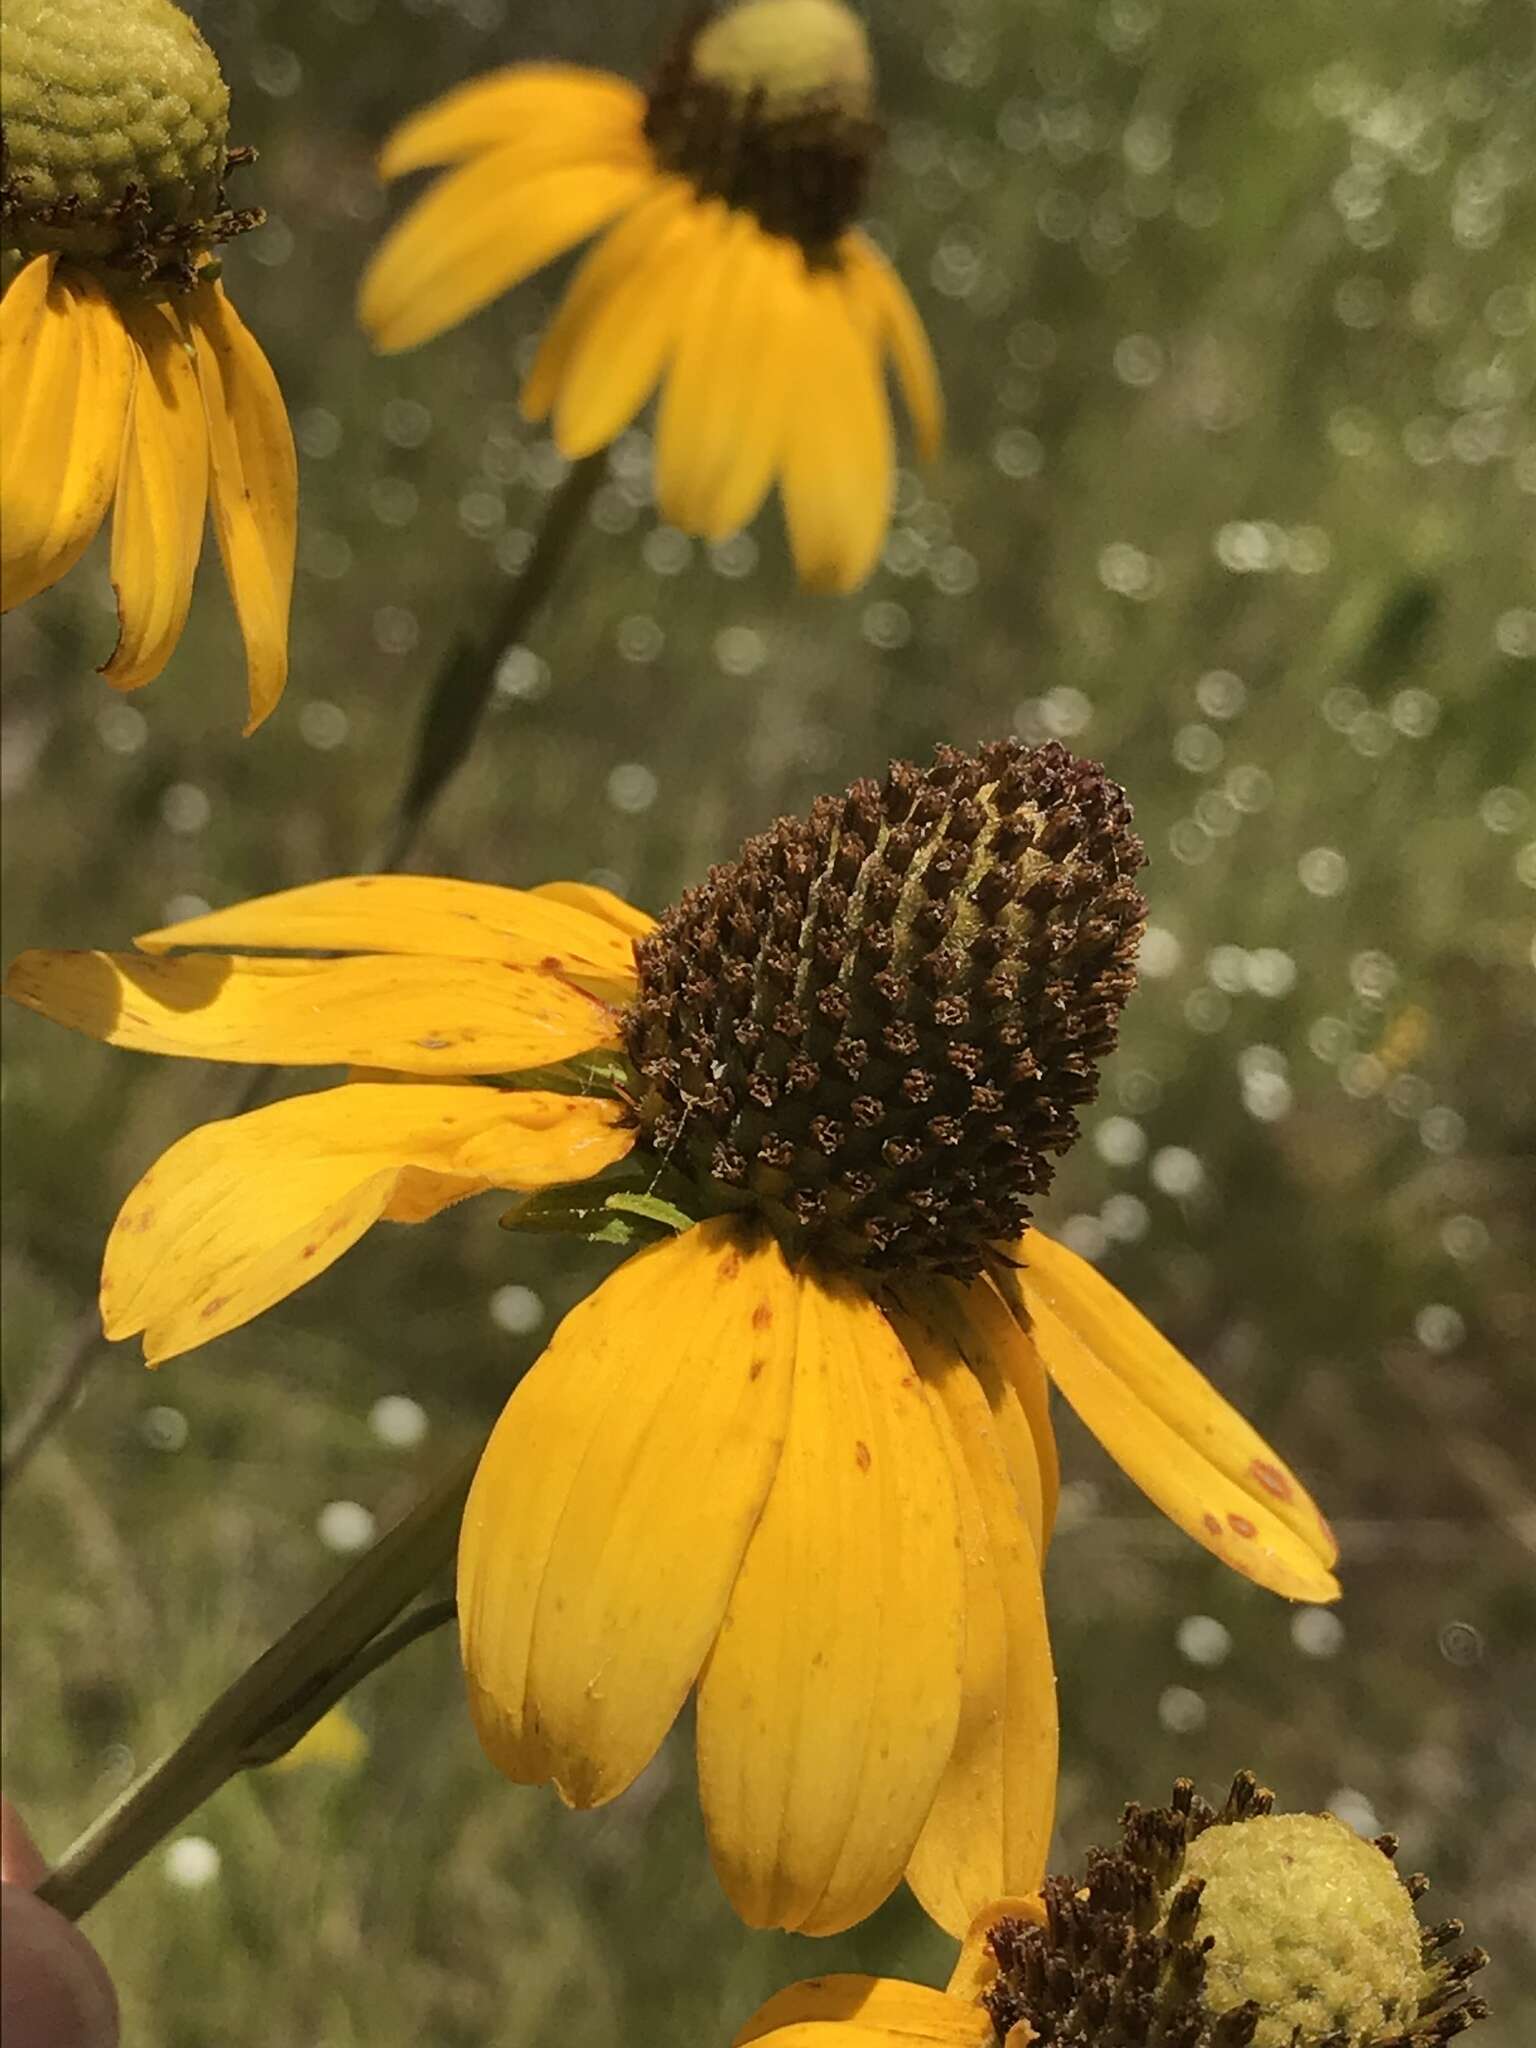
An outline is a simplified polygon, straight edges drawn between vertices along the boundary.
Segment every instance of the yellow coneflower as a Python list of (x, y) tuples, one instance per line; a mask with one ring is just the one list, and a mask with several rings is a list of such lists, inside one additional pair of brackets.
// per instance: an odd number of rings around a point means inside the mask
[[(644, 1767), (697, 1682), (699, 1775), (714, 1859), (733, 1904), (752, 1923), (831, 1933), (872, 1911), (905, 1873), (930, 1914), (957, 1932), (986, 1900), (1038, 1885), (1053, 1813), (1057, 1717), (1040, 1573), (1058, 1489), (1048, 1379), (1161, 1509), (1228, 1564), (1290, 1598), (1333, 1599), (1333, 1545), (1314, 1503), (1276, 1454), (1102, 1276), (1029, 1223), (1114, 1036), (1143, 923), (1124, 796), (1093, 764), (1011, 742), (893, 770), (772, 828), (654, 924), (614, 898), (569, 884), (531, 893), (405, 876), (326, 881), (147, 934), (134, 954), (28, 953), (7, 982), (17, 1000), (111, 1043), (206, 1058), (366, 1066), (366, 1077), (198, 1129), (164, 1156), (126, 1200), (106, 1249), (101, 1312), (112, 1337), (143, 1331), (152, 1363), (242, 1323), (319, 1272), (379, 1218), (414, 1222), (486, 1186), (540, 1189), (513, 1218), (609, 1238), (648, 1225), (657, 1233), (567, 1317), (510, 1401), (481, 1459), (460, 1538), (459, 1606), (472, 1712), (485, 1749), (506, 1774), (590, 1807), (619, 1794)], [(581, 1078), (557, 1093), (546, 1069), (575, 1057)]]
[(848, 1975), (803, 1981), (772, 1998), (735, 2038), (739, 2048), (1031, 2048), (1424, 2048), (1442, 2048), (1489, 2012), (1465, 1987), (1488, 1960), (1480, 1948), (1451, 1955), (1463, 1932), (1459, 1920), (1423, 1927), (1413, 1908), (1428, 1880), (1397, 1875), (1395, 1837), (1367, 1841), (1328, 1814), (1274, 1814), (1272, 1797), (1245, 1771), (1216, 1811), (1180, 1779), (1166, 1808), (1127, 1807), (1117, 1849), (1092, 1851), (1083, 1877), (1052, 1877), (1038, 1896), (991, 1901), (975, 1918), (946, 1991), (904, 1980)]
[(471, 83), (426, 108), (395, 131), (380, 159), (386, 178), (433, 166), (454, 166), (406, 215), (376, 254), (362, 284), (361, 320), (380, 349), (403, 350), (433, 337), (600, 229), (609, 230), (579, 271), (523, 385), (522, 407), (532, 421), (552, 417), (556, 445), (573, 460), (596, 451), (621, 431), (662, 384), (655, 451), (657, 497), (664, 517), (686, 531), (719, 541), (751, 520), (777, 477), (798, 573), (813, 588), (847, 592), (870, 572), (888, 525), (894, 467), (884, 362), (893, 359), (923, 454), (937, 450), (943, 400), (922, 325), (894, 270), (853, 223), (862, 205), (876, 136), (871, 58), (861, 22), (838, 0), (745, 0), (715, 16), (702, 9), (645, 94), (619, 76), (561, 66), (516, 66)]
[(262, 220), (225, 204), (224, 173), (252, 153), (228, 149), (228, 89), (197, 27), (169, 0), (6, 0), (0, 68), (5, 144), (0, 230), (0, 609), (8, 610), (53, 585), (75, 564), (113, 507), (110, 565), (120, 622), (116, 647), (101, 672), (122, 691), (153, 680), (173, 653), (185, 622), (209, 507), (245, 643), (251, 731), (272, 709), (284, 689), (296, 522), (296, 463), (287, 417), (271, 367), (224, 292), (215, 246)]

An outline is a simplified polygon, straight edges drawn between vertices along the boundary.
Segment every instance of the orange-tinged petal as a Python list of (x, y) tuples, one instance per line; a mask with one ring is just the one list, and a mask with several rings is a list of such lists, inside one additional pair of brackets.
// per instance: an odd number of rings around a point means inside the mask
[(645, 938), (656, 929), (656, 919), (611, 891), (596, 885), (562, 881), (553, 881), (536, 886), (530, 893), (534, 896), (581, 910), (614, 926), (631, 939)]
[(327, 1268), (386, 1212), (403, 1176), (418, 1172), (449, 1175), (468, 1183), (465, 1193), (494, 1187), (532, 1189), (588, 1176), (623, 1156), (632, 1141), (613, 1105), (585, 1098), (478, 1087), (358, 1083), (286, 1100), (195, 1130), (172, 1147), (140, 1181), (124, 1204), (107, 1243), (100, 1290), (105, 1333), (115, 1339), (144, 1331), (146, 1357), (153, 1365), (251, 1320)]
[(1083, 1258), (1037, 1229), (1024, 1238), (1017, 1252), (1024, 1265), (1017, 1279), (1027, 1306), (1037, 1297), (1048, 1304), (1108, 1370), (1207, 1461), (1288, 1526), (1325, 1565), (1333, 1565), (1339, 1552), (1331, 1530), (1299, 1479), (1258, 1433), (1116, 1287)]
[(212, 513), (227, 581), (245, 645), (249, 705), (248, 734), (269, 714), (282, 694), (288, 671), (288, 629), (297, 533), (297, 462), (286, 409), (272, 367), (218, 282), (198, 287), (186, 300), (185, 322), (192, 344), (208, 431)]
[(662, 176), (645, 196), (605, 233), (577, 269), (555, 315), (544, 334), (518, 400), (525, 419), (543, 420), (553, 408), (575, 351), (593, 318), (613, 293), (647, 267), (659, 243), (699, 208), (693, 186), (685, 179)]
[(493, 1762), (517, 1783), (552, 1779), (570, 1804), (590, 1807), (619, 1794), (648, 1762), (676, 1715), (708, 1651), (777, 1466), (787, 1421), (795, 1345), (797, 1285), (775, 1243), (719, 1218), (631, 1258), (564, 1320), (544, 1354), (514, 1392), (486, 1447), (467, 1504), (459, 1552), (459, 1614), (471, 1709), (479, 1736)]
[(90, 278), (54, 270), (52, 257), (38, 257), (21, 270), (0, 302), (0, 610), (9, 610), (56, 582), (71, 568), (99, 529), (115, 491), (136, 358), (121, 318), (109, 297)]
[(546, 894), (439, 877), (383, 874), (344, 877), (301, 886), (217, 910), (138, 936), (134, 944), (150, 954), (191, 947), (227, 950), (369, 952), (490, 961), (557, 974), (579, 974), (614, 982), (634, 982), (633, 941), (607, 916), (583, 902), (563, 902)]
[(362, 281), (359, 316), (375, 347), (388, 354), (414, 347), (457, 323), (592, 233), (643, 194), (656, 176), (647, 160), (579, 162), (522, 176), (516, 150), (497, 150), (462, 165), (437, 181), (393, 228), (374, 255)]
[(739, 2048), (771, 2036), (779, 2048), (789, 2048), (792, 2042), (851, 2048), (874, 2043), (931, 2044), (931, 2048), (984, 2048), (994, 2040), (990, 2018), (980, 2006), (925, 1985), (899, 1980), (849, 1974), (810, 1979), (791, 1986), (771, 1997), (736, 2036), (733, 2048)]
[(1026, 1290), (1031, 1337), (1057, 1387), (1123, 1470), (1171, 1520), (1238, 1572), (1273, 1591), (1293, 1599), (1324, 1603), (1338, 1597), (1339, 1585), (1311, 1547), (1271, 1510), (1228, 1477), (1102, 1362), (1037, 1287)]
[(613, 1011), (597, 999), (553, 977), (495, 963), (463, 960), (447, 973), (440, 962), (416, 957), (358, 956), (325, 961), (194, 954), (163, 957), (97, 952), (26, 952), (14, 963), (6, 979), (6, 994), (60, 1023), (109, 1043), (144, 1051), (229, 1061), (382, 1067), (419, 1075), (490, 1074), (553, 1063), (616, 1041)]
[[(1038, 1885), (1044, 1870), (1054, 1812), (1058, 1740), (1055, 1683), (1045, 1612), (1038, 1541), (1038, 1483), (1022, 1495), (1014, 1476), (1035, 1454), (1027, 1425), (1007, 1380), (990, 1369), (980, 1378), (961, 1357), (940, 1313), (899, 1317), (897, 1327), (922, 1372), (954, 1464), (964, 1532), (966, 1645), (961, 1714), (954, 1747), (907, 1869), (908, 1882), (931, 1917), (959, 1938), (986, 1901)], [(924, 1288), (914, 1299), (929, 1310), (938, 1288)]]
[(128, 300), (120, 313), (138, 355), (114, 509), (109, 567), (117, 599), (119, 627), (117, 645), (101, 672), (118, 690), (134, 690), (158, 675), (173, 651), (185, 623), (202, 544), (209, 475), (209, 431), (191, 350), (172, 314), (161, 304)]
[(747, 1923), (822, 1934), (840, 1931), (872, 1912), (898, 1883), (955, 1739), (963, 1653), (962, 1578), (954, 1479), (923, 1388), (888, 1319), (860, 1288), (809, 1275), (801, 1281), (789, 1432), (771, 1494), (749, 1548), (698, 1692), (698, 1750), (701, 1793), (714, 1862), (728, 1896)]
[(844, 280), (832, 271), (807, 273), (794, 351), (780, 482), (791, 548), (800, 579), (813, 590), (845, 594), (859, 586), (874, 565), (888, 527), (894, 476), (894, 458), (889, 407), (873, 338), (852, 307)]
[(871, 309), (880, 341), (892, 355), (921, 456), (931, 461), (939, 452), (944, 432), (944, 401), (935, 361), (923, 324), (898, 274), (879, 250), (862, 232), (854, 231), (844, 237), (839, 249), (857, 295)]
[(573, 156), (590, 154), (640, 135), (646, 104), (644, 94), (629, 81), (615, 75), (559, 64), (529, 64), (502, 68), (457, 87), (411, 115), (394, 130), (379, 153), (379, 176), (388, 180), (417, 169), (448, 163), (523, 140), (530, 145), (549, 140), (564, 144)]

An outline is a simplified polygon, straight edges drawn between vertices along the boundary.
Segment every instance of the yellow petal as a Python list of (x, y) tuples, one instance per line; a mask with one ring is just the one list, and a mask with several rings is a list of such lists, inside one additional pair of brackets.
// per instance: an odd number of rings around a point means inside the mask
[(613, 1105), (586, 1098), (472, 1087), (361, 1083), (319, 1091), (201, 1127), (170, 1148), (130, 1193), (108, 1238), (101, 1283), (102, 1326), (113, 1340), (144, 1331), (146, 1357), (153, 1365), (251, 1320), (327, 1268), (383, 1215), (403, 1171), (423, 1169), (461, 1176), (476, 1188), (537, 1188), (593, 1174), (623, 1155), (632, 1141)]
[(1037, 1887), (1043, 1876), (1054, 1811), (1057, 1753), (1055, 1682), (1044, 1605), (1038, 1537), (1038, 1481), (1021, 1494), (1014, 1477), (1035, 1458), (1029, 1429), (1012, 1389), (977, 1343), (984, 1378), (968, 1367), (943, 1325), (954, 1318), (954, 1295), (930, 1285), (917, 1296), (930, 1314), (899, 1317), (898, 1328), (918, 1364), (942, 1422), (960, 1496), (965, 1548), (965, 1664), (960, 1722), (951, 1756), (907, 1870), (908, 1881), (927, 1912), (958, 1938), (989, 1899)]
[(564, 1320), (545, 1353), (515, 1391), (487, 1445), (468, 1501), (459, 1552), (459, 1613), (471, 1708), (479, 1737), (496, 1766), (518, 1783), (553, 1779), (570, 1804), (593, 1806), (621, 1792), (648, 1762), (684, 1701), (712, 1640), (777, 1465), (786, 1427), (794, 1354), (797, 1287), (776, 1245), (720, 1218), (632, 1258)]
[(101, 525), (117, 483), (136, 357), (121, 319), (110, 299), (91, 279), (68, 272), (55, 273), (52, 258), (39, 257), (21, 270), (0, 302), (0, 610), (8, 610), (52, 585), (72, 567)]
[(932, 2044), (932, 2048), (989, 2048), (994, 2039), (990, 2018), (980, 2006), (922, 1984), (851, 1974), (822, 1977), (792, 1985), (768, 2000), (738, 2034), (732, 2048), (747, 2048), (747, 2044), (772, 2036), (779, 2048), (790, 2048), (797, 2036), (809, 2048), (824, 2042), (827, 2048), (872, 2046), (876, 2043)]
[(190, 347), (166, 307), (150, 302), (126, 301), (121, 314), (138, 355), (113, 521), (110, 563), (119, 616), (119, 641), (101, 672), (117, 689), (130, 690), (153, 680), (171, 656), (185, 622), (202, 541), (208, 490), (209, 432)]
[(89, 1036), (137, 1050), (230, 1061), (379, 1066), (421, 1075), (490, 1074), (552, 1063), (615, 1041), (614, 1014), (604, 1003), (552, 977), (489, 962), (463, 961), (447, 973), (440, 962), (414, 957), (361, 956), (330, 960), (185, 955), (157, 958), (131, 954), (38, 951), (21, 954), (7, 976), (6, 991), (13, 999)]
[(388, 354), (416, 346), (458, 322), (593, 232), (643, 194), (655, 176), (647, 161), (584, 162), (520, 176), (516, 151), (498, 150), (460, 166), (437, 181), (390, 232), (369, 263), (361, 288), (359, 316), (375, 347)]
[(749, 1924), (825, 1934), (850, 1926), (874, 1910), (898, 1883), (955, 1739), (962, 1655), (961, 1566), (954, 1480), (919, 1377), (885, 1315), (861, 1289), (812, 1277), (802, 1280), (789, 1433), (768, 1502), (747, 1553), (701, 1684), (697, 1714), (700, 1787), (713, 1858), (730, 1901)]
[(431, 958), (494, 961), (553, 974), (575, 973), (616, 983), (634, 983), (633, 941), (610, 918), (582, 903), (564, 903), (535, 892), (429, 876), (385, 874), (337, 878), (260, 897), (139, 936), (134, 942), (142, 951), (159, 954), (174, 948), (198, 948), (401, 953)]
[(939, 452), (944, 432), (944, 399), (930, 344), (920, 318), (898, 274), (874, 244), (859, 231), (844, 236), (839, 250), (858, 296), (870, 307), (880, 341), (894, 361), (921, 456), (931, 461)]
[(645, 112), (645, 96), (629, 81), (611, 74), (557, 64), (530, 64), (503, 68), (460, 85), (407, 118), (389, 137), (379, 155), (379, 175), (387, 180), (421, 168), (447, 163), (517, 142), (563, 141), (573, 156), (592, 154), (639, 136)]
[(671, 236), (676, 227), (699, 209), (693, 186), (684, 178), (664, 177), (602, 237), (578, 267), (554, 317), (543, 336), (518, 400), (524, 417), (534, 422), (546, 418), (556, 401), (574, 351), (592, 318), (615, 290), (646, 268), (660, 241)]
[(633, 940), (649, 936), (657, 927), (656, 919), (611, 891), (595, 885), (561, 881), (539, 884), (531, 891), (532, 895), (584, 911), (612, 925)]
[(1096, 1356), (1036, 1287), (1026, 1287), (1032, 1339), (1057, 1387), (1123, 1470), (1171, 1520), (1245, 1577), (1289, 1598), (1321, 1603), (1337, 1598), (1340, 1587), (1309, 1544), (1211, 1462)]
[(288, 630), (297, 530), (297, 463), (286, 409), (272, 369), (218, 282), (197, 288), (187, 299), (186, 316), (208, 429), (213, 519), (228, 583), (245, 645), (250, 712), (245, 732), (253, 732), (280, 699), (288, 671)]
[(1024, 1266), (1018, 1278), (1027, 1305), (1037, 1297), (1046, 1302), (1111, 1373), (1216, 1469), (1295, 1532), (1321, 1562), (1332, 1566), (1339, 1552), (1330, 1527), (1298, 1478), (1258, 1433), (1114, 1285), (1084, 1259), (1037, 1229), (1027, 1234), (1018, 1250)]
[(791, 371), (791, 386), (780, 485), (792, 552), (800, 579), (813, 590), (847, 594), (861, 583), (875, 563), (889, 523), (894, 466), (889, 408), (873, 340), (852, 309), (844, 279), (831, 271), (807, 273)]
[(693, 315), (684, 325), (658, 414), (655, 467), (658, 502), (665, 518), (685, 530), (719, 541), (738, 530), (757, 513), (782, 451), (789, 386), (790, 341), (802, 306), (802, 261), (794, 245), (765, 233), (750, 214), (734, 213), (728, 235), (717, 243), (710, 271), (700, 273)]
[(569, 342), (554, 406), (553, 435), (561, 452), (574, 461), (604, 446), (628, 425), (653, 392), (672, 355), (682, 326), (690, 317), (702, 267), (725, 232), (729, 214), (721, 201), (682, 204), (658, 229), (650, 249), (593, 304)]
[(948, 1995), (972, 2005), (976, 2003), (990, 1987), (998, 1975), (997, 1959), (991, 1948), (990, 1936), (1001, 1920), (1018, 1919), (1029, 1925), (1045, 1927), (1048, 1923), (1042, 1897), (1038, 1892), (1025, 1895), (1003, 1896), (991, 1901), (976, 1914), (965, 1934), (961, 1950), (946, 1986)]

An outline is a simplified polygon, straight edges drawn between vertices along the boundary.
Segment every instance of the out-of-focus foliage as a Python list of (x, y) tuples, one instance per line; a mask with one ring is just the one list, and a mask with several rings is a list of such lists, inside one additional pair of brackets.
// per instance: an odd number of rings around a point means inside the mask
[[(1346, 1600), (1335, 1613), (1287, 1611), (1176, 1538), (1075, 1431), (1051, 1584), (1066, 1726), (1059, 1862), (1184, 1770), (1213, 1785), (1252, 1762), (1284, 1799), (1401, 1831), (1405, 1857), (1495, 1953), (1488, 2048), (1517, 2048), (1536, 2008), (1532, 1696), (1536, 1696), (1536, 1434), (1531, 911), (1536, 904), (1536, 447), (1530, 429), (1536, 325), (1536, 86), (1524, 0), (1386, 0), (1241, 9), (1212, 0), (950, 0), (874, 13), (890, 138), (875, 220), (925, 309), (953, 403), (951, 451), (931, 474), (904, 473), (884, 568), (846, 604), (797, 593), (773, 517), (712, 553), (655, 524), (643, 432), (620, 441), (555, 614), (502, 664), (493, 718), (422, 848), (420, 865), (507, 882), (591, 875), (654, 907), (750, 830), (896, 755), (1015, 729), (1100, 754), (1131, 790), (1152, 856), (1145, 985), (1045, 1220), (1106, 1264), (1307, 1473), (1341, 1529)], [(652, 11), (479, 0), (233, 0), (196, 11), (220, 51), (271, 224), (230, 254), (239, 299), (289, 394), (304, 467), (293, 683), (270, 727), (242, 744), (234, 629), (203, 588), (174, 668), (140, 700), (117, 700), (89, 672), (112, 642), (104, 555), (6, 625), (6, 946), (118, 942), (191, 909), (360, 865), (398, 786), (426, 683), (451, 636), (520, 564), (560, 463), (514, 409), (515, 379), (561, 279), (530, 287), (419, 355), (371, 361), (350, 317), (355, 275), (385, 215), (369, 148), (413, 104), (492, 63), (543, 54), (645, 72)], [(126, 1880), (90, 1923), (121, 1982), (132, 2038), (165, 2045), (724, 2042), (762, 1994), (790, 1977), (852, 1964), (940, 1976), (949, 1951), (906, 1899), (830, 1944), (747, 1935), (710, 1879), (679, 1733), (616, 1807), (585, 1817), (497, 1780), (473, 1745), (446, 1636), (371, 1680), (351, 1705), (367, 1741), (226, 1789), (172, 1850)], [(491, 1200), (414, 1231), (385, 1228), (267, 1319), (149, 1380), (126, 1350), (109, 1358), (7, 1505), (7, 1781), (54, 1852), (336, 1573), (338, 1546), (403, 1509), (424, 1472), (482, 1435), (554, 1320), (602, 1268), (597, 1256), (499, 1234)], [(230, 1075), (103, 1050), (24, 1017), (8, 1025), (5, 1069), (8, 1412), (87, 1311), (102, 1236), (131, 1180), (174, 1134), (233, 1103)]]

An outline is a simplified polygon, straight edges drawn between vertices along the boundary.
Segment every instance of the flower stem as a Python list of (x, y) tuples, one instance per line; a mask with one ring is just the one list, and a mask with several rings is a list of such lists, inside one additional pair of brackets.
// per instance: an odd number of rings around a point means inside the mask
[(387, 1626), (452, 1557), (477, 1454), (454, 1467), (314, 1605), (213, 1703), (179, 1745), (153, 1765), (87, 1829), (37, 1891), (70, 1919), (78, 1919), (208, 1797), (238, 1772), (270, 1763), (293, 1746), (347, 1690), (418, 1637), (451, 1619), (453, 1601), (437, 1601)]
[(483, 625), (454, 639), (432, 685), (420, 723), (413, 761), (371, 871), (393, 872), (408, 858), (420, 830), (445, 785), (467, 757), (489, 701), (498, 663), (509, 648), (518, 644), (553, 587), (605, 472), (606, 450), (576, 461), (550, 500), (528, 561)]

